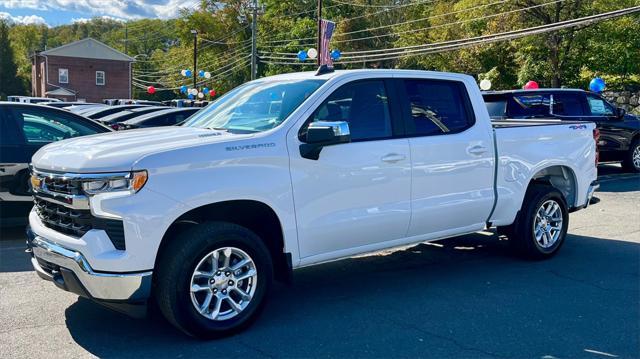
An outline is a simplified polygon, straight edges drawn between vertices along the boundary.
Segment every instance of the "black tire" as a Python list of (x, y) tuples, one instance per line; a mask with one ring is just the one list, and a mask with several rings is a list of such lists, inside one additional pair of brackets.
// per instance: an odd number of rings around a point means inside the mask
[[(154, 296), (159, 308), (168, 321), (188, 335), (204, 339), (216, 338), (231, 335), (245, 328), (255, 320), (263, 307), (273, 279), (273, 269), (271, 257), (264, 243), (255, 233), (241, 226), (224, 222), (207, 222), (190, 228), (179, 234), (163, 251), (156, 265), (156, 276), (154, 286)], [(200, 314), (192, 304), (191, 293), (191, 277), (200, 261), (213, 251), (225, 247), (233, 247), (245, 252), (252, 260), (258, 273), (253, 296), (245, 308), (233, 318), (222, 320), (212, 320)]]
[(636, 138), (632, 143), (629, 149), (625, 155), (625, 159), (622, 163), (623, 169), (629, 172), (636, 173), (640, 172), (640, 163), (638, 167), (634, 162), (633, 156), (636, 151), (640, 151), (640, 139)]
[[(510, 226), (503, 228), (502, 231), (507, 234), (510, 244), (517, 254), (528, 259), (540, 260), (549, 258), (555, 255), (564, 243), (567, 232), (569, 220), (569, 216), (566, 203), (561, 193), (550, 185), (542, 184), (533, 184), (528, 189), (524, 199), (522, 208), (519, 212), (514, 223)], [(562, 225), (557, 239), (553, 244), (546, 248), (536, 240), (534, 225), (536, 219), (536, 215), (541, 206), (551, 200), (558, 204), (562, 217)]]

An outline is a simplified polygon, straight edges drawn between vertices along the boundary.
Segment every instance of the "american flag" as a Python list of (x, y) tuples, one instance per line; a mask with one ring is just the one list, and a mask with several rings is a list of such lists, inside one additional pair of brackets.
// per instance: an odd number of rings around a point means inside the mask
[(324, 63), (329, 67), (333, 67), (333, 63), (332, 59), (330, 55), (330, 51), (329, 44), (333, 34), (335, 27), (336, 23), (328, 20), (322, 19), (321, 22), (321, 38), (319, 59), (321, 67)]

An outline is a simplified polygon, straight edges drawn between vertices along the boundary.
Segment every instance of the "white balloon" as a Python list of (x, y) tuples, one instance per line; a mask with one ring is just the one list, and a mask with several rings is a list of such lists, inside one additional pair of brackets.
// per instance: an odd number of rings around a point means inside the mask
[(198, 96), (198, 98), (202, 99), (204, 96), (205, 95), (201, 92), (199, 92), (197, 96)]
[(186, 76), (186, 70), (182, 69), (184, 70), (181, 70), (181, 74), (182, 76)]
[(315, 59), (317, 57), (318, 53), (316, 49), (314, 48), (310, 48), (307, 52), (308, 57), (311, 59)]
[(209, 72), (205, 72), (204, 76), (207, 80), (208, 79), (211, 77), (211, 73)]
[(481, 90), (488, 90), (490, 89), (492, 84), (490, 80), (486, 79), (484, 79), (480, 82), (480, 86)]
[(197, 95), (197, 91), (198, 93), (197, 89), (192, 88), (188, 90), (188, 93), (192, 95)]

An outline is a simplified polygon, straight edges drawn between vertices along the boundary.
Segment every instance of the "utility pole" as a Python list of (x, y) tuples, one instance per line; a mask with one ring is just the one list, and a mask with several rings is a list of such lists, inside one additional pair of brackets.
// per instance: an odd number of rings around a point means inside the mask
[(253, 0), (251, 7), (252, 13), (252, 22), (251, 29), (252, 33), (251, 66), (251, 80), (255, 80), (257, 76), (257, 21), (258, 7), (257, 0)]
[(125, 45), (125, 54), (128, 55), (128, 26), (125, 22), (125, 41), (124, 39)]
[(197, 34), (198, 34), (197, 30), (191, 30), (191, 32), (194, 36), (193, 51), (194, 51), (193, 56), (193, 67), (194, 69), (192, 74), (193, 78), (193, 88), (197, 90)]
[(317, 48), (318, 53), (317, 60), (317, 65), (320, 66), (320, 55), (322, 52), (321, 46), (322, 46), (321, 34), (322, 13), (322, 0), (318, 0), (317, 10), (318, 22)]

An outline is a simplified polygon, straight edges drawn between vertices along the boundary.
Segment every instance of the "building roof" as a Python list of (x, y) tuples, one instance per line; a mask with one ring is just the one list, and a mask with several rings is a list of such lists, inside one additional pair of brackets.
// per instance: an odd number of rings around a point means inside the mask
[(107, 45), (92, 38), (86, 38), (81, 40), (77, 41), (51, 49), (41, 52), (42, 55), (71, 57), (109, 60), (135, 62), (135, 59)]
[(48, 95), (67, 96), (75, 96), (75, 93), (69, 90), (62, 88), (57, 88), (57, 89), (49, 91), (48, 91), (44, 94)]

